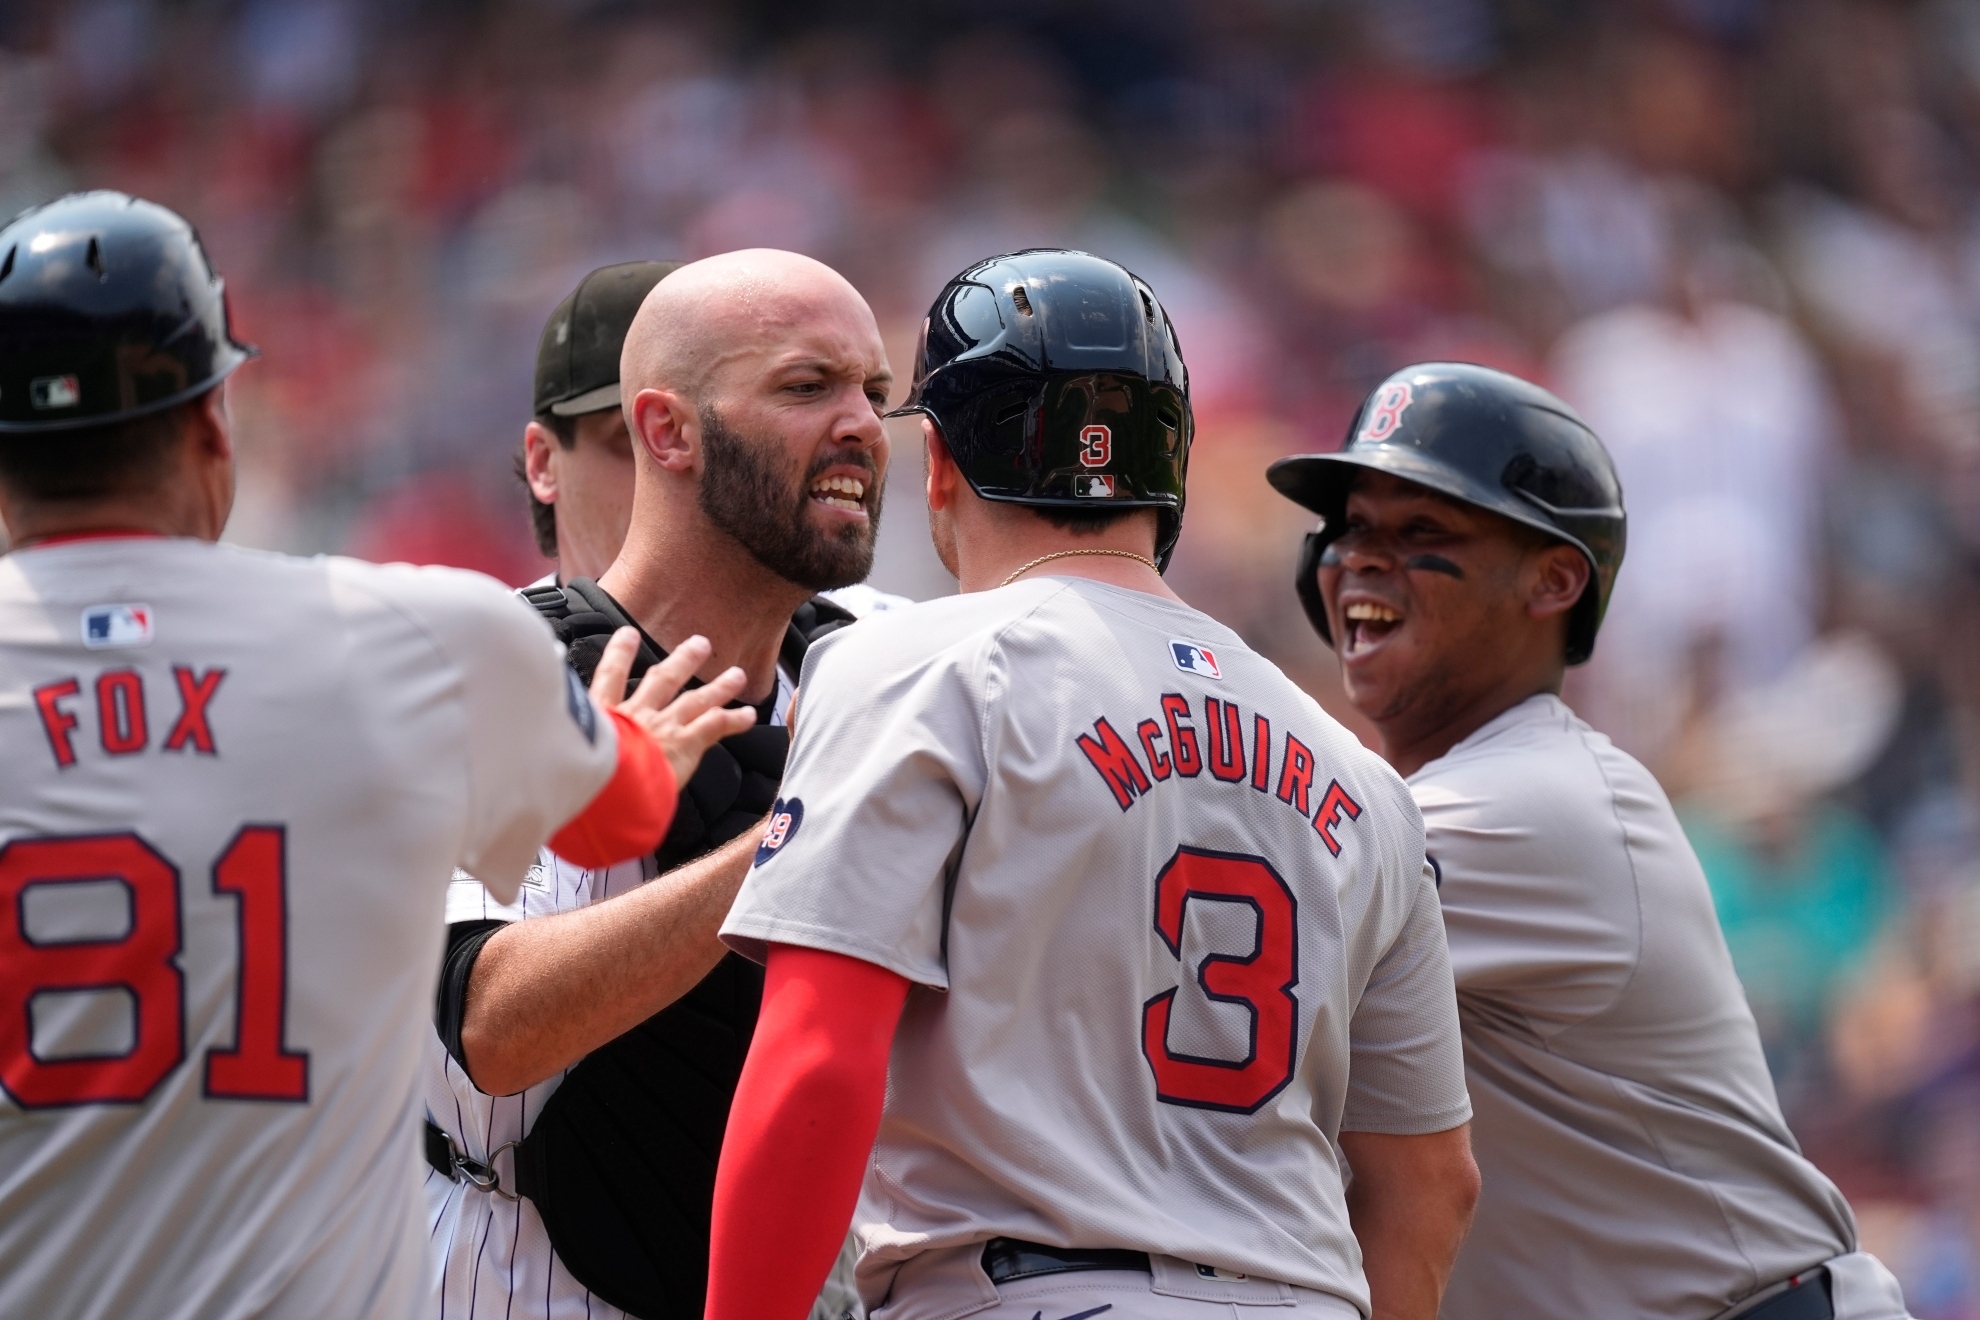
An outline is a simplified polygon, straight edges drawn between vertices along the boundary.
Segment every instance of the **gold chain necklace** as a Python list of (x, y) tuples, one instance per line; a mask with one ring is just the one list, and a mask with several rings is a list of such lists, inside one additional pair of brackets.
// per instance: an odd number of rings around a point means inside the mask
[(1059, 551), (1041, 556), (1030, 561), (1011, 573), (998, 586), (1008, 586), (1019, 577), (1042, 564), (1065, 557), (1089, 555), (1118, 557), (1135, 560), (1160, 574), (1160, 569), (1157, 563), (1148, 557), (1122, 550), (1095, 548), (1079, 548)]

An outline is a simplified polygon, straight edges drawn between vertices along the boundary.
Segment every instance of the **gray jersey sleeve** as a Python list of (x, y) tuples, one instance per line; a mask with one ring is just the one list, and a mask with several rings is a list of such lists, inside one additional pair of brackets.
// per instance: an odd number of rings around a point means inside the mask
[(1458, 991), (1516, 1014), (1542, 1036), (1565, 1029), (1607, 1010), (1628, 982), (1639, 958), (1641, 917), (1622, 828), (1613, 811), (1591, 812), (1587, 781), (1554, 783), (1554, 777), (1586, 776), (1599, 785), (1601, 769), (1590, 761), (1566, 764), (1560, 757), (1527, 766), (1524, 777), (1500, 775), (1490, 762), (1443, 763), (1418, 776), (1413, 786), (1426, 826), (1428, 852), (1441, 872), (1441, 903)]
[(806, 660), (799, 716), (780, 801), (755, 862), (721, 931), (728, 945), (761, 962), (770, 944), (791, 944), (845, 954), (883, 966), (923, 985), (948, 988), (944, 935), (948, 880), (986, 780), (982, 717), (990, 678), (985, 661), (946, 653), (905, 663), (888, 653), (891, 633), (868, 622), (820, 640)]
[(402, 624), (384, 629), (374, 621), (365, 650), (364, 680), (414, 703), (457, 702), (460, 712), (458, 768), (435, 765), (434, 772), (463, 774), (468, 814), (454, 861), (504, 903), (515, 901), (525, 874), (546, 839), (581, 811), (613, 776), (617, 759), (617, 732), (564, 663), (564, 651), (539, 615), (504, 585), (477, 573), (434, 567), (376, 566), (332, 558), (328, 565), (337, 589), (387, 603)]
[(1412, 1136), (1443, 1131), (1467, 1121), (1472, 1114), (1465, 1081), (1459, 1022), (1444, 932), (1431, 870), (1424, 864), (1416, 883), (1400, 886), (1407, 905), (1398, 933), (1376, 964), (1351, 1018), (1348, 1089), (1341, 1130)]

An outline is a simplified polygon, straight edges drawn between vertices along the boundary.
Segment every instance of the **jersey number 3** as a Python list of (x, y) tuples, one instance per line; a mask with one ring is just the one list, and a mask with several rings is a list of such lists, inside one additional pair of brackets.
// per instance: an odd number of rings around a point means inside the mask
[(1169, 1043), (1172, 1012), (1177, 996), (1190, 985), (1164, 991), (1143, 1005), (1142, 1046), (1156, 1082), (1158, 1099), (1170, 1104), (1248, 1114), (1255, 1112), (1291, 1081), (1297, 1052), (1298, 1004), (1293, 992), (1298, 980), (1296, 900), (1283, 879), (1262, 857), (1180, 847), (1156, 878), (1155, 928), (1172, 956), (1181, 959), (1186, 912), (1191, 902), (1241, 905), (1255, 913), (1256, 942), (1250, 954), (1208, 954), (1195, 967), (1194, 988), (1210, 1001), (1244, 1006), (1250, 1015), (1249, 1052), (1241, 1059), (1206, 1058), (1176, 1051)]
[[(133, 832), (104, 835), (17, 839), (0, 849), (0, 1085), (23, 1108), (102, 1103), (142, 1103), (185, 1057), (185, 987), (176, 959), (181, 950), (181, 905), (178, 869)], [(236, 900), (238, 965), (234, 1047), (208, 1049), (204, 1062), (204, 1094), (211, 1098), (307, 1102), (308, 1054), (283, 1048), (287, 984), (285, 834), (279, 824), (243, 826), (212, 867), (212, 891)], [(33, 1050), (34, 1001), (38, 996), (104, 990), (123, 991), (133, 1004), (134, 1042), (122, 1054), (42, 1059)], [(27, 895), (39, 887), (108, 881), (123, 885), (130, 918), (119, 937), (37, 942), (26, 930)]]

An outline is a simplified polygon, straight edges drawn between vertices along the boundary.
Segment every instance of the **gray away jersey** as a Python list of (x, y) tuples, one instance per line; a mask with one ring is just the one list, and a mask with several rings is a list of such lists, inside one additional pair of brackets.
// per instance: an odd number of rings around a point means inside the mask
[(823, 640), (810, 652), (784, 795), (723, 933), (732, 946), (759, 959), (774, 942), (835, 951), (892, 969), (915, 983), (893, 1042), (886, 1109), (857, 1215), (860, 1290), (870, 1305), (883, 1297), (900, 1262), (922, 1251), (1006, 1235), (1051, 1244), (1144, 1250), (1334, 1293), (1367, 1311), (1367, 1291), (1343, 1199), (1342, 1129), (1413, 1135), (1450, 1129), (1468, 1118), (1451, 979), (1416, 810), (1400, 780), (1284, 676), (1209, 617), (1167, 599), (1083, 580), (1047, 577), (877, 616)]
[[(1483, 1195), (1445, 1296), (1444, 1320), (1584, 1320), (1596, 1316), (1710, 1317), (1755, 1290), (1855, 1248), (1856, 1226), (1842, 1195), (1800, 1152), (1782, 1118), (1751, 1015), (1726, 950), (1703, 874), (1662, 791), (1647, 771), (1550, 696), (1536, 696), (1499, 716), (1411, 777), (1440, 889), (1460, 1007)], [(1873, 1258), (1852, 1254), (1838, 1265), (1838, 1317), (1903, 1315), (1894, 1284)]]
[(0, 992), (0, 1316), (408, 1320), (430, 1297), (415, 1096), (442, 945), (444, 892), (454, 866), (471, 867), (500, 897), (513, 898), (543, 838), (580, 810), (612, 774), (617, 750), (610, 723), (567, 678), (560, 648), (537, 615), (494, 580), (463, 572), (270, 555), (183, 540), (112, 539), (29, 548), (0, 558)]

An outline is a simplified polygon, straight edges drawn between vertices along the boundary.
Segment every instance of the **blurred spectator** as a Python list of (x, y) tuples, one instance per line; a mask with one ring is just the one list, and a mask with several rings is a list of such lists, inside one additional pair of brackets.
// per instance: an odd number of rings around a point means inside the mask
[(1785, 1089), (1819, 1080), (1826, 1071), (1825, 1040), (1830, 1002), (1873, 948), (1896, 897), (1880, 839), (1864, 820), (1831, 796), (1869, 768), (1895, 728), (1903, 692), (1896, 668), (1871, 639), (1861, 634), (1838, 634), (1808, 647), (1788, 672), (1723, 703), (1686, 732), (1690, 739), (1671, 776), (1688, 835), (1707, 874), (1733, 959), (1758, 1021), (1769, 1060)]
[[(1626, 571), (1620, 576), (1591, 683), (1598, 713), (1621, 741), (1655, 765), (1696, 683), (1731, 693), (1778, 676), (1812, 636), (1818, 607), (1820, 490), (1833, 460), (1834, 422), (1818, 363), (1788, 320), (1754, 301), (1767, 295), (1754, 275), (1765, 263), (1743, 243), (1722, 202), (1697, 187), (1646, 191), (1645, 221), (1656, 234), (1654, 281), (1646, 297), (1575, 324), (1557, 342), (1550, 369), (1554, 384), (1607, 442), (1621, 473), (1631, 522)], [(1716, 673), (1697, 673), (1701, 656), (1711, 656)]]

